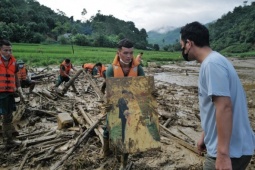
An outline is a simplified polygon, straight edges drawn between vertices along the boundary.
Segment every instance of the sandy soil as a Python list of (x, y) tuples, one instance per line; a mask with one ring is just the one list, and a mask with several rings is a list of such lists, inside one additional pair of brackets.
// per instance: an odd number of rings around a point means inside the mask
[[(179, 63), (170, 64), (155, 68), (145, 68), (146, 75), (154, 76), (157, 91), (160, 95), (157, 97), (159, 117), (160, 122), (167, 130), (161, 129), (161, 150), (142, 153), (133, 154), (129, 156), (129, 161), (130, 169), (142, 170), (143, 169), (149, 170), (190, 169), (201, 169), (204, 157), (197, 154), (195, 146), (201, 132), (198, 103), (197, 90), (197, 84), (199, 64), (195, 63), (177, 62)], [(110, 169), (114, 170), (119, 168), (120, 164), (118, 155), (112, 155), (108, 158), (101, 158), (101, 146), (100, 139), (96, 135), (92, 133), (88, 140), (84, 141), (60, 167), (60, 169)], [(91, 115), (97, 118), (102, 109), (102, 103), (97, 101), (93, 89), (89, 88), (84, 92), (87, 85), (85, 80), (75, 82), (80, 93), (77, 97), (73, 92), (68, 91), (67, 95), (71, 100), (65, 101), (62, 97), (55, 100), (45, 100), (42, 96), (32, 95), (29, 108), (34, 106), (36, 109), (39, 103), (41, 110), (46, 110), (57, 111), (62, 109), (66, 111), (77, 111), (74, 107), (79, 101)], [(49, 149), (45, 144), (41, 146), (24, 146), (8, 150), (0, 147), (1, 154), (0, 157), (0, 169), (18, 169), (20, 166), (25, 155), (29, 155), (24, 165), (23, 169), (48, 169), (66, 153), (66, 149), (54, 155), (54, 157), (42, 161), (38, 161), (39, 156), (35, 156), (38, 150)], [(252, 127), (255, 129), (255, 59), (239, 60), (232, 58), (230, 60), (235, 67), (238, 73), (246, 91), (250, 117)], [(39, 130), (50, 131), (54, 130), (54, 133), (61, 133), (56, 129), (57, 121), (45, 114), (32, 113), (20, 106), (19, 109), (23, 111), (23, 118), (17, 123), (20, 134), (28, 134)], [(35, 88), (38, 93), (44, 88), (48, 89), (54, 84), (48, 79), (46, 83), (42, 83)], [(248, 169), (255, 169), (254, 161), (254, 156)], [(73, 140), (76, 135), (65, 137), (64, 141)], [(24, 142), (30, 138), (20, 138)], [(98, 84), (101, 85), (102, 81), (98, 80)], [(53, 72), (57, 74), (57, 70)], [(99, 126), (103, 126), (102, 122)]]

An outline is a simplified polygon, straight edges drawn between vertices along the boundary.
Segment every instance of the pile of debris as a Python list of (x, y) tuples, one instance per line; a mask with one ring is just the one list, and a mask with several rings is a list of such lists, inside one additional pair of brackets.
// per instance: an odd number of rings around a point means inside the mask
[[(71, 76), (71, 81), (59, 87), (59, 90), (51, 90), (58, 75), (58, 68), (30, 70), (33, 74), (32, 79), (36, 79), (37, 83), (35, 88), (32, 94), (26, 94), (29, 99), (29, 103), (19, 103), (14, 114), (14, 124), (20, 135), (15, 137), (22, 141), (22, 146), (7, 150), (0, 142), (0, 167), (8, 169), (105, 169), (118, 169), (120, 165), (119, 156), (114, 154), (107, 158), (102, 158), (101, 154), (101, 150), (103, 143), (102, 135), (105, 122), (105, 96), (101, 93), (100, 88), (104, 80), (101, 78), (94, 79), (89, 75), (81, 70)], [(197, 91), (197, 86), (184, 86), (173, 83), (168, 83), (155, 80), (156, 89), (159, 95), (157, 98), (160, 126), (161, 142), (162, 146), (160, 151), (153, 151), (133, 154), (129, 157), (127, 169), (201, 169), (204, 157), (197, 154), (196, 143), (202, 131), (200, 124)], [(146, 75), (154, 75), (163, 71), (180, 73), (184, 73), (183, 76), (188, 76), (186, 70), (197, 74), (198, 66), (196, 65), (192, 68), (183, 66), (176, 68), (160, 67), (145, 69)], [(70, 86), (74, 82), (78, 93), (71, 91)], [(255, 105), (252, 98), (248, 97), (250, 104), (252, 110)], [(254, 157), (249, 168), (254, 168)], [(250, 117), (253, 123), (252, 126), (254, 127), (254, 115)], [(249, 91), (247, 93), (255, 94)]]

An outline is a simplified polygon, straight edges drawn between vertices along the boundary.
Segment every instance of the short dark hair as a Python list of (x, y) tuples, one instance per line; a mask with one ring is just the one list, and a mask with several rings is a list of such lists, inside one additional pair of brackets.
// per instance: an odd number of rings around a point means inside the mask
[(209, 46), (210, 46), (209, 41), (209, 30), (203, 25), (196, 21), (195, 22), (189, 23), (185, 25), (185, 26), (181, 28), (180, 35), (181, 33), (181, 38), (185, 43), (188, 40), (190, 40), (194, 42), (196, 46), (200, 47)]
[(100, 63), (96, 63), (95, 66), (99, 66), (102, 67), (102, 63), (98, 62)]
[(70, 63), (70, 59), (65, 59), (66, 64), (67, 63)]
[(122, 47), (128, 48), (132, 48), (133, 47), (133, 43), (128, 39), (127, 38), (120, 40), (118, 43), (118, 49), (122, 49)]
[(3, 45), (7, 46), (11, 46), (11, 45), (10, 41), (3, 39), (1, 39), (0, 42), (0, 47), (4, 46)]

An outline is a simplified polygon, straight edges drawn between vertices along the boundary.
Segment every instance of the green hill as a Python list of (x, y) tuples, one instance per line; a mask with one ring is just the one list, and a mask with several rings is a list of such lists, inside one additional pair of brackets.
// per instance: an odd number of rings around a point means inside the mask
[[(255, 2), (252, 2), (251, 5), (241, 6), (234, 8), (233, 12), (229, 12), (223, 16), (219, 19), (206, 25), (210, 32), (210, 37), (211, 47), (215, 50), (232, 53), (239, 53), (251, 51), (255, 49), (255, 7)], [(162, 34), (152, 31), (148, 33), (148, 42), (152, 44), (158, 44), (162, 48), (167, 51), (171, 51), (180, 50), (178, 46), (180, 33), (180, 28), (175, 29), (166, 33)]]

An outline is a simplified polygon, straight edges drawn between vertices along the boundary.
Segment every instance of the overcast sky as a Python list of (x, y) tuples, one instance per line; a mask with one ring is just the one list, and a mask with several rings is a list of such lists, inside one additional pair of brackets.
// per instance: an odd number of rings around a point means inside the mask
[[(46, 6), (57, 12), (57, 9), (64, 12), (68, 17), (73, 16), (75, 20), (79, 19), (84, 20), (88, 20), (92, 16), (94, 16), (100, 9), (100, 13), (106, 15), (112, 15), (117, 18), (126, 21), (132, 21), (138, 29), (145, 28), (147, 32), (153, 30), (159, 31), (159, 28), (180, 27), (184, 25), (189, 22), (198, 21), (204, 24), (215, 20), (219, 18), (224, 14), (230, 11), (233, 11), (234, 8), (238, 6), (243, 5), (244, 0), (36, 0), (41, 4)], [(84, 19), (81, 14), (81, 13), (84, 7), (87, 11)], [(247, 4), (252, 3), (249, 0)]]

